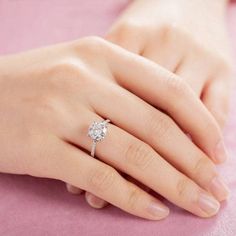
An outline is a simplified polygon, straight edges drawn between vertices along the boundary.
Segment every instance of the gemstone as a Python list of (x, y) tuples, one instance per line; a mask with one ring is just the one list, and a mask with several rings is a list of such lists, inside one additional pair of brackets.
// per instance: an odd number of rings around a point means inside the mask
[(103, 122), (105, 121), (101, 122), (93, 122), (89, 128), (88, 132), (88, 136), (92, 138), (93, 140), (97, 142), (98, 141), (102, 140), (105, 136), (107, 132), (107, 122)]

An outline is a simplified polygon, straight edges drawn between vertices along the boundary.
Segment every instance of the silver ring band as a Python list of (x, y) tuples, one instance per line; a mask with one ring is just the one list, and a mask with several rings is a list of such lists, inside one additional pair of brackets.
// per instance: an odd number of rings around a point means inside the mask
[(91, 152), (91, 156), (94, 157), (95, 157), (95, 152), (97, 143), (103, 139), (104, 139), (107, 133), (107, 128), (108, 124), (110, 121), (109, 119), (98, 122), (93, 122), (89, 127), (88, 132), (88, 136), (93, 140)]

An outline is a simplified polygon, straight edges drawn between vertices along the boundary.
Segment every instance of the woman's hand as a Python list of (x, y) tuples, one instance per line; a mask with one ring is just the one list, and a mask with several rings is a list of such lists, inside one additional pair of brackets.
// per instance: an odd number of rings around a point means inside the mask
[(231, 57), (229, 51), (229, 46), (225, 23), (225, 13), (227, 0), (219, 0), (215, 1), (209, 0), (181, 0), (177, 1), (169, 0), (162, 1), (160, 0), (135, 0), (128, 8), (118, 21), (114, 24), (107, 36), (109, 40), (133, 52), (143, 56), (155, 62), (183, 78), (193, 89), (217, 120), (221, 127), (224, 126), (228, 113), (231, 79)]
[[(107, 34), (107, 39), (117, 44), (130, 51), (143, 56), (157, 63), (176, 74), (189, 84), (218, 122), (221, 128), (224, 126), (228, 113), (231, 79), (231, 60), (225, 24), (225, 11), (227, 0), (220, 0), (216, 1), (208, 0), (181, 0), (177, 1), (169, 0), (162, 1), (158, 0), (135, 0), (128, 8)], [(100, 208), (105, 205), (105, 202), (86, 192), (86, 198), (90, 205)], [(225, 160), (224, 155), (219, 155), (218, 158), (213, 159), (215, 163), (220, 163)], [(80, 190), (69, 185), (68, 190), (73, 193), (80, 193)], [(145, 82), (149, 83), (147, 77)], [(154, 85), (157, 90), (158, 85)]]
[[(0, 59), (0, 131), (1, 147), (0, 172), (22, 174), (59, 179), (95, 195), (130, 213), (144, 218), (158, 220), (168, 216), (168, 207), (136, 185), (123, 178), (118, 172), (123, 172), (157, 192), (173, 203), (201, 217), (210, 217), (219, 211), (219, 202), (225, 199), (228, 193), (209, 157), (216, 159), (226, 158), (222, 137), (216, 122), (187, 84), (177, 76), (148, 60), (98, 38), (86, 38), (75, 42), (54, 46)], [(91, 149), (92, 141), (87, 135), (89, 125), (94, 121), (100, 121), (107, 118), (111, 120), (106, 138), (97, 144), (96, 155), (98, 159), (92, 158), (88, 153)], [(185, 132), (191, 135), (192, 141), (186, 136)]]

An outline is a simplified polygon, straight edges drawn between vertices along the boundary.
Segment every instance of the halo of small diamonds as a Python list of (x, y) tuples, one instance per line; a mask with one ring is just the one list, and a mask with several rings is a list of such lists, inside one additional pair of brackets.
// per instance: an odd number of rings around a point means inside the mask
[(88, 132), (88, 136), (92, 138), (94, 142), (97, 142), (102, 140), (106, 136), (107, 130), (107, 125), (109, 121), (110, 120), (105, 120), (107, 121), (97, 122), (93, 122), (90, 126)]

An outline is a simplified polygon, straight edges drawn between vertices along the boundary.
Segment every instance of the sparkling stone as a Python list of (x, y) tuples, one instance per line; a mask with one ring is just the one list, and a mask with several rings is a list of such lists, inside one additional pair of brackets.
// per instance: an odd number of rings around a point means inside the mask
[(88, 136), (92, 138), (94, 141), (98, 141), (102, 140), (105, 136), (107, 132), (107, 123), (105, 122), (93, 122), (91, 126), (89, 127)]

